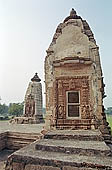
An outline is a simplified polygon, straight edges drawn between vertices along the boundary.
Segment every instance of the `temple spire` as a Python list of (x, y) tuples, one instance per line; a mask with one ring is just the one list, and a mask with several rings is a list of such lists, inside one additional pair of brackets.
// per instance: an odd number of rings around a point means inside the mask
[(70, 16), (74, 17), (75, 15), (76, 17), (76, 12), (73, 7), (72, 10), (70, 12)]
[(31, 81), (40, 82), (41, 80), (36, 72), (34, 76), (31, 80)]

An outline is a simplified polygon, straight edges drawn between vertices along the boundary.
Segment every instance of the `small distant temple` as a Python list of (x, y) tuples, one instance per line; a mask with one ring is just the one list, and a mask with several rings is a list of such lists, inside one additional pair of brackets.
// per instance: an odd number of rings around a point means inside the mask
[(42, 86), (40, 80), (41, 82), (41, 80), (36, 72), (33, 78), (32, 78), (30, 83), (29, 84), (25, 95), (24, 106), (24, 111), (23, 113), (24, 117), (30, 117), (34, 119), (33, 121), (36, 123), (44, 122), (43, 121), (43, 116), (42, 111), (43, 107), (42, 94)]
[(10, 120), (10, 123), (25, 124), (31, 124), (42, 123), (44, 122), (43, 115), (43, 108), (42, 91), (42, 85), (40, 81), (42, 80), (39, 78), (37, 73), (36, 72), (33, 78), (32, 78), (30, 83), (29, 84), (25, 95), (24, 104), (23, 116), (21, 117), (15, 117), (14, 119)]

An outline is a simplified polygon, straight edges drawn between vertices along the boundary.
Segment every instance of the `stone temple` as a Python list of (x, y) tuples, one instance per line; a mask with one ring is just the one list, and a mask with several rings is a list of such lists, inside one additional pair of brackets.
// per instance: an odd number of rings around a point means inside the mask
[(45, 73), (46, 95), (46, 114), (47, 112), (46, 121), (46, 127), (49, 129), (100, 129), (104, 133), (109, 133), (109, 129), (108, 129), (106, 120), (104, 112), (103, 101), (104, 96), (105, 98), (104, 90), (104, 86), (102, 74), (99, 52), (99, 48), (96, 43), (94, 36), (87, 22), (77, 15), (75, 10), (73, 8), (69, 17), (65, 18), (64, 22), (59, 24), (53, 37), (53, 39), (47, 51), (47, 55), (45, 61)]
[[(15, 152), (7, 159), (6, 170), (54, 170), (112, 170), (112, 137), (106, 118), (104, 111), (103, 100), (105, 96), (101, 65), (100, 60), (99, 49), (94, 38), (94, 36), (87, 22), (77, 15), (76, 11), (72, 9), (69, 15), (57, 28), (52, 41), (47, 51), (47, 55), (45, 59), (45, 75), (46, 97), (46, 112), (45, 129), (41, 131), (41, 139)], [(30, 100), (33, 96), (29, 96)]]
[(24, 124), (31, 124), (42, 123), (44, 122), (43, 115), (43, 108), (42, 91), (42, 85), (40, 81), (42, 80), (38, 77), (37, 73), (36, 72), (34, 76), (31, 80), (31, 82), (30, 82), (26, 91), (24, 102), (23, 116), (21, 117), (16, 117), (10, 121), (11, 123)]
[(41, 80), (38, 76), (36, 72), (33, 78), (32, 78), (30, 83), (29, 84), (25, 95), (24, 106), (24, 117), (33, 118), (33, 123), (38, 123), (43, 122), (43, 116), (42, 111), (43, 107), (42, 94), (42, 86), (40, 82)]

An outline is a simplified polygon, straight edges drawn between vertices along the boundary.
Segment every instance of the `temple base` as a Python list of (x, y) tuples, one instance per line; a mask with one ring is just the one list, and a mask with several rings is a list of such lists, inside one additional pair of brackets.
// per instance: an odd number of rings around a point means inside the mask
[(44, 123), (44, 120), (42, 116), (40, 117), (42, 118), (28, 117), (16, 117), (10, 120), (10, 123), (19, 124), (35, 124)]

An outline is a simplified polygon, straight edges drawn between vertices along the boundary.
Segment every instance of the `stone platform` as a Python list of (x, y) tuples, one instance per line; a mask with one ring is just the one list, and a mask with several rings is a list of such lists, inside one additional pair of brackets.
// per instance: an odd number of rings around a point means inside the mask
[(44, 126), (43, 122), (42, 124), (12, 124), (8, 122), (10, 121), (0, 121), (0, 133), (7, 132), (12, 132), (27, 133), (40, 133)]
[(21, 124), (37, 124), (44, 123), (44, 120), (42, 116), (40, 117), (36, 120), (35, 118), (31, 117), (16, 117), (10, 120), (10, 123)]
[(28, 145), (33, 142), (40, 139), (41, 137), (41, 136), (40, 132), (42, 131), (44, 124), (11, 124), (7, 121), (0, 121), (0, 170), (5, 170), (5, 164), (7, 160), (7, 158), (10, 154), (16, 150), (17, 150)]
[(37, 124), (28, 125), (10, 124), (7, 122), (0, 122), (0, 151), (7, 148), (7, 149), (12, 150), (17, 150), (39, 139), (40, 137), (41, 139), (41, 134), (40, 134), (44, 124), (36, 125)]
[(108, 170), (112, 170), (112, 153), (110, 149), (106, 144), (103, 139), (100, 132), (98, 131), (86, 130), (88, 131), (80, 130), (73, 130), (69, 131), (63, 130), (64, 131), (58, 130), (54, 131), (52, 131), (47, 133), (44, 137), (44, 139), (42, 139), (27, 146), (17, 151), (9, 157), (7, 163), (6, 170), (59, 170), (104, 170), (102, 169)]

